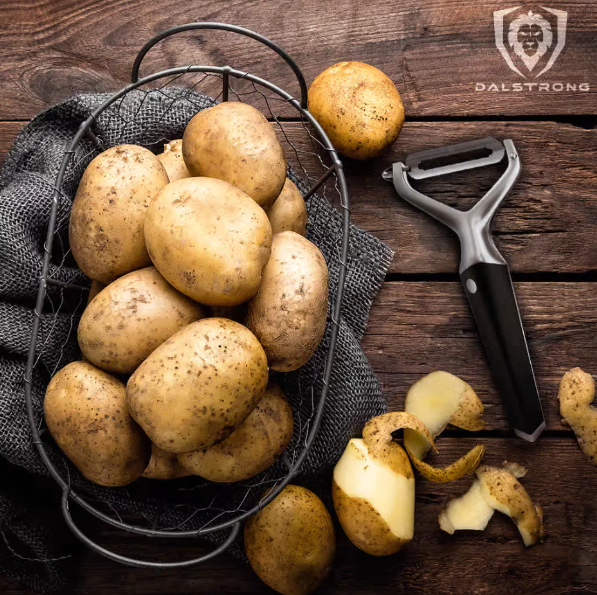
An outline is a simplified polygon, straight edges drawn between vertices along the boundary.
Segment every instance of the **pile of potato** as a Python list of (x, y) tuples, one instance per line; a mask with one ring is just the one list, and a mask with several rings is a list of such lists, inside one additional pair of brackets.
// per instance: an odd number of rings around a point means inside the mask
[(45, 397), (45, 421), (56, 443), (87, 479), (104, 486), (123, 486), (141, 477), (171, 479), (193, 474), (215, 482), (242, 481), (272, 466), (290, 442), (293, 430), (292, 409), (280, 388), (269, 379), (269, 371), (289, 372), (298, 369), (310, 359), (324, 334), (328, 303), (328, 269), (320, 250), (306, 238), (307, 213), (301, 194), (287, 176), (286, 158), (272, 126), (257, 109), (239, 102), (226, 102), (197, 113), (189, 122), (182, 139), (173, 140), (158, 157), (142, 146), (122, 145), (106, 150), (94, 159), (83, 174), (71, 212), (69, 233), (72, 253), (81, 270), (94, 281), (92, 295), (77, 330), (83, 360), (67, 365), (51, 379)]

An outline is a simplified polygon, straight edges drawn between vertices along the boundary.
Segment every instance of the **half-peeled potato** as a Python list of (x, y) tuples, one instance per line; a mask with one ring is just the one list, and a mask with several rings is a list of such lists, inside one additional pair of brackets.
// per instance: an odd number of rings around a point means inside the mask
[(365, 425), (362, 439), (352, 439), (334, 469), (332, 491), (335, 509), (340, 523), (349, 539), (362, 550), (372, 555), (383, 556), (395, 553), (412, 540), (414, 530), (415, 492), (415, 480), (408, 457), (402, 448), (392, 440), (392, 432), (404, 428), (421, 432), (432, 445), (433, 439), (423, 424), (412, 415), (402, 412), (382, 415), (374, 418)]

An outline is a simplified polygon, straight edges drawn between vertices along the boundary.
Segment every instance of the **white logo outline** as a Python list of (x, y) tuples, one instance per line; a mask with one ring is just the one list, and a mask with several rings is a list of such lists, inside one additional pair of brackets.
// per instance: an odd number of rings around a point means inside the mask
[[(508, 65), (511, 70), (526, 79), (528, 77), (516, 67), (508, 50), (504, 44), (504, 17), (513, 12), (523, 7), (517, 6), (512, 8), (494, 11), (494, 26), (496, 47)], [(545, 67), (533, 78), (538, 78), (551, 69), (564, 47), (566, 39), (567, 12), (541, 6), (540, 8), (555, 16), (557, 20), (557, 40), (556, 45)], [(530, 71), (534, 65), (530, 67), (526, 64)]]

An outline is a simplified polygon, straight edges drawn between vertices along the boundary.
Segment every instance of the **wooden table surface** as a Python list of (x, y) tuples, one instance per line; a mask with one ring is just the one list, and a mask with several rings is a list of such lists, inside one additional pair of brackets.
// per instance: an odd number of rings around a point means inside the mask
[[(523, 5), (537, 10), (536, 3), (468, 0), (283, 1), (249, 0), (179, 2), (172, 0), (0, 0), (0, 149), (4, 155), (20, 127), (37, 112), (77, 92), (118, 90), (128, 79), (135, 53), (154, 33), (174, 25), (199, 20), (230, 22), (252, 28), (279, 42), (297, 61), (309, 82), (324, 68), (340, 60), (360, 60), (378, 66), (394, 80), (404, 100), (408, 120), (398, 141), (385, 155), (366, 163), (345, 162), (354, 222), (390, 244), (397, 254), (372, 312), (363, 347), (382, 384), (391, 409), (401, 409), (406, 388), (418, 377), (435, 369), (451, 370), (472, 384), (485, 404), (487, 428), (478, 439), (454, 433), (439, 440), (443, 461), (451, 460), (479, 440), (487, 446), (486, 461), (495, 464), (507, 459), (524, 464), (530, 470), (523, 483), (545, 512), (548, 537), (544, 544), (525, 550), (512, 522), (498, 513), (484, 533), (466, 532), (452, 537), (439, 531), (436, 515), (449, 497), (466, 491), (467, 479), (447, 486), (418, 481), (416, 537), (403, 552), (385, 559), (370, 558), (352, 546), (340, 532), (335, 570), (319, 592), (345, 594), (545, 593), (554, 595), (597, 591), (597, 471), (582, 455), (572, 434), (561, 425), (556, 397), (558, 382), (565, 370), (576, 365), (597, 373), (597, 2), (560, 0), (554, 8), (568, 11), (566, 45), (551, 69), (539, 78), (551, 90), (512, 90), (515, 83), (532, 82), (511, 71), (496, 48), (492, 11)], [(381, 170), (413, 150), (489, 135), (514, 139), (523, 160), (523, 176), (495, 218), (496, 240), (511, 265), (547, 420), (547, 430), (536, 444), (525, 443), (511, 434), (457, 277), (458, 245), (449, 232), (396, 198), (393, 189), (379, 178)], [(173, 572), (130, 569), (82, 550), (78, 555), (67, 594), (152, 594), (271, 593), (246, 566), (224, 555), (202, 566)], [(218, 32), (166, 40), (146, 59), (145, 72), (187, 63), (230, 65), (264, 76), (294, 93), (296, 84), (288, 67), (254, 42)], [(159, 543), (97, 527), (98, 539), (117, 551), (151, 557), (158, 553), (174, 561), (203, 548), (195, 543)], [(480, 171), (436, 183), (436, 194), (450, 203), (458, 195), (476, 199), (492, 182)], [(13, 595), (30, 592), (14, 582), (0, 577), (0, 592)]]

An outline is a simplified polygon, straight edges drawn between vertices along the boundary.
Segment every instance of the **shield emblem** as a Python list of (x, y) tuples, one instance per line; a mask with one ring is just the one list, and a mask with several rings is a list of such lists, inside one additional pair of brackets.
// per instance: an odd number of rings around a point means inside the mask
[[(525, 78), (538, 78), (552, 67), (565, 45), (567, 17), (568, 12), (544, 7), (534, 12), (519, 6), (493, 12), (496, 46), (511, 70)], [(532, 72), (542, 65), (537, 75)]]

